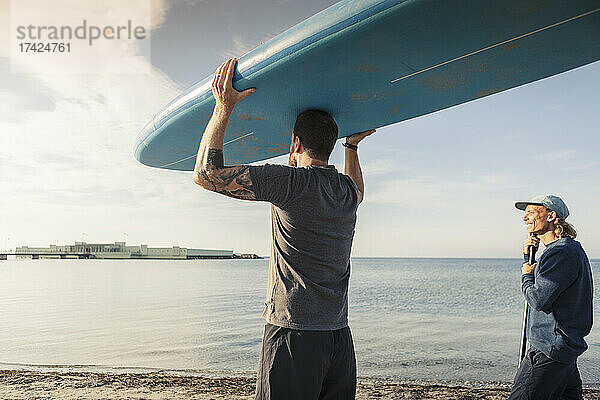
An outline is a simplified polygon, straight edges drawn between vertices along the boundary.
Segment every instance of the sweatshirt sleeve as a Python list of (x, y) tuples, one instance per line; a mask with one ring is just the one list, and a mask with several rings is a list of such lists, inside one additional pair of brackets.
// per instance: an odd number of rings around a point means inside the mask
[(574, 282), (578, 275), (575, 259), (569, 255), (568, 251), (559, 247), (551, 250), (548, 255), (544, 254), (543, 260), (540, 260), (538, 273), (535, 277), (531, 274), (522, 274), (522, 291), (527, 302), (533, 309), (548, 313), (552, 311), (552, 306), (557, 297), (568, 287)]

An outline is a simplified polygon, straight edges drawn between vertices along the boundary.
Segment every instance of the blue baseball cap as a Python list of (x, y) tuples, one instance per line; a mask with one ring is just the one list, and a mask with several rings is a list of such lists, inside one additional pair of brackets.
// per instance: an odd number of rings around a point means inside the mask
[(545, 195), (541, 195), (534, 197), (528, 201), (520, 201), (515, 203), (516, 208), (521, 210), (525, 210), (528, 205), (538, 205), (543, 206), (550, 210), (555, 211), (558, 217), (562, 219), (566, 219), (569, 215), (569, 211), (568, 208), (564, 202), (560, 197), (550, 194)]

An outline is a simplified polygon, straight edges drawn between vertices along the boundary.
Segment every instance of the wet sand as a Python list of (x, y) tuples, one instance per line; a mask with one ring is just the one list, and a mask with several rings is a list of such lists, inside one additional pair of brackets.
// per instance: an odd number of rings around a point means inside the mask
[[(43, 372), (20, 370), (1, 370), (0, 375), (0, 398), (5, 399), (166, 399), (253, 399), (255, 384), (254, 378), (244, 377), (227, 377), (215, 378), (192, 376), (175, 376), (157, 372), (151, 373), (121, 373), (117, 374), (89, 372)], [(471, 385), (467, 384), (455, 385), (404, 383), (396, 383), (380, 381), (359, 380), (356, 399), (493, 399), (507, 399), (510, 390), (508, 384), (488, 385)], [(600, 390), (586, 389), (584, 395), (584, 399), (600, 400)]]

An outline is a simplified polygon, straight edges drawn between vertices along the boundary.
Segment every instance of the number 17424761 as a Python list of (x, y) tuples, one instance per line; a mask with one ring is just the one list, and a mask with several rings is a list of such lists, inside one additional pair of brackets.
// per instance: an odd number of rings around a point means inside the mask
[(62, 53), (66, 52), (70, 52), (70, 43), (65, 43), (53, 42), (49, 43), (37, 42), (29, 43), (31, 42), (24, 42), (19, 44), (20, 51), (24, 53), (27, 52), (46, 52), (51, 53), (58, 52)]

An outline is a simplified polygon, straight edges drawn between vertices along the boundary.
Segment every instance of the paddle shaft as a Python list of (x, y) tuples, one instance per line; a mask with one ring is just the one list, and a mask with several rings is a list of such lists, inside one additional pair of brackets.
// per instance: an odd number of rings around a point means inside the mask
[[(526, 335), (527, 319), (529, 308), (527, 301), (525, 301), (522, 329), (521, 336), (521, 343), (519, 357), (519, 366), (525, 355), (527, 348), (527, 339)], [(535, 254), (537, 250), (537, 247), (529, 246), (528, 251), (529, 258), (528, 263), (532, 266), (535, 262)], [(533, 233), (530, 233), (531, 236), (537, 236)]]

